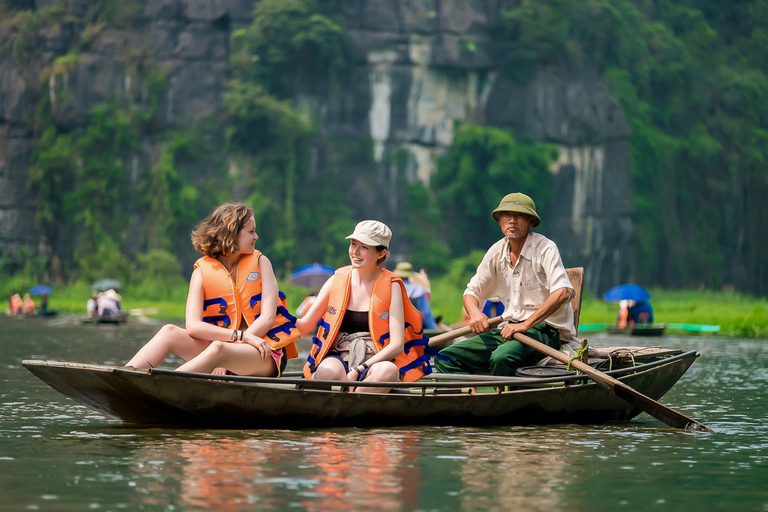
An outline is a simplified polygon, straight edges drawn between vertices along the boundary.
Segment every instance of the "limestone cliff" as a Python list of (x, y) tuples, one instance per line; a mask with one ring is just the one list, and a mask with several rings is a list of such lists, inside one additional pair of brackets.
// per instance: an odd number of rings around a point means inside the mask
[[(597, 77), (586, 71), (545, 69), (527, 84), (516, 83), (499, 68), (492, 35), (502, 11), (515, 3), (510, 0), (346, 0), (339, 3), (344, 26), (352, 40), (356, 58), (350, 87), (337, 98), (311, 98), (326, 134), (367, 134), (374, 144), (375, 173), (388, 190), (397, 190), (403, 174), (389, 156), (407, 154), (404, 179), (427, 181), (435, 169), (435, 157), (450, 148), (458, 121), (505, 127), (560, 146), (560, 158), (551, 171), (556, 174), (556, 205), (545, 217), (546, 230), (560, 245), (566, 265), (587, 267), (587, 286), (595, 292), (630, 277), (629, 248), (631, 233), (631, 166), (627, 142), (629, 131), (620, 108)], [(72, 130), (86, 122), (85, 112), (109, 98), (130, 95), (140, 101), (147, 98), (146, 69), (163, 69), (165, 80), (159, 100), (159, 122), (166, 126), (185, 126), (201, 115), (220, 112), (231, 30), (249, 24), (255, 0), (144, 0), (132, 3), (136, 10), (130, 23), (89, 27), (63, 17), (54, 25), (35, 29), (33, 38), (19, 43), (27, 46), (29, 59), (21, 61), (0, 52), (0, 252), (13, 253), (22, 245), (47, 254), (53, 250), (34, 226), (34, 205), (27, 192), (28, 171), (32, 149), (32, 121), (42, 94), (48, 94), (57, 126)], [(399, 230), (404, 222), (398, 215), (401, 196), (392, 193), (384, 203), (377, 203), (375, 215)], [(41, 86), (42, 73), (86, 37), (89, 42), (70, 65), (48, 75), (47, 88)], [(139, 174), (157, 157), (156, 142), (146, 140), (135, 162)], [(70, 0), (64, 4), (75, 20), (89, 9), (90, 1)], [(37, 10), (54, 5), (54, 0), (15, 2)], [(10, 28), (5, 24), (2, 39), (8, 41)]]

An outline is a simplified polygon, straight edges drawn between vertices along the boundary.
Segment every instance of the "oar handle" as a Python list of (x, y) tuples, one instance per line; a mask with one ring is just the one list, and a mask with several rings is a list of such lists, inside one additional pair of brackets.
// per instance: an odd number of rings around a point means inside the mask
[(570, 357), (560, 351), (539, 342), (521, 333), (514, 333), (514, 339), (564, 363), (569, 364), (585, 374), (596, 383), (612, 392), (632, 405), (640, 409), (670, 426), (683, 429), (712, 432), (710, 428), (656, 401), (637, 391), (620, 381), (576, 359), (572, 361)]
[[(462, 336), (472, 333), (472, 330), (470, 326), (465, 326), (430, 338), (428, 345), (431, 347), (438, 345), (456, 338)], [(500, 316), (488, 319), (488, 323), (491, 328), (505, 320)]]

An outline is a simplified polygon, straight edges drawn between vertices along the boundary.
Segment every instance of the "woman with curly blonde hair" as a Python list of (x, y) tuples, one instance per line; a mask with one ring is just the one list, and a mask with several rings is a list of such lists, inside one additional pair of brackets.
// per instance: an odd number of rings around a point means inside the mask
[(175, 353), (186, 361), (178, 370), (221, 374), (227, 372), (241, 375), (280, 376), (288, 358), (297, 356), (294, 341), (299, 335), (292, 318), (280, 301), (277, 283), (270, 260), (253, 248), (258, 236), (255, 230), (255, 218), (252, 208), (241, 204), (226, 204), (219, 207), (194, 229), (191, 236), (195, 249), (204, 255), (195, 264), (190, 283), (186, 306), (186, 322), (184, 328), (167, 324), (131, 358), (127, 365), (138, 368), (154, 367), (160, 364), (169, 353)]

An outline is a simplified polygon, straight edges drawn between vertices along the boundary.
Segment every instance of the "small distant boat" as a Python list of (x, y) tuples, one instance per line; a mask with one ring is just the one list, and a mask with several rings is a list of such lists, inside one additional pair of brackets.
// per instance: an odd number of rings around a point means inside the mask
[(611, 334), (621, 334), (637, 336), (661, 336), (666, 332), (667, 324), (663, 323), (656, 323), (654, 324), (637, 324), (633, 326), (629, 326), (622, 328), (612, 325), (607, 327), (607, 332)]
[[(667, 323), (665, 324), (654, 324), (657, 325), (666, 325), (666, 329), (680, 331), (702, 333), (716, 333), (720, 331), (720, 325), (708, 324), (694, 324), (672, 323)], [(615, 324), (583, 324), (579, 326), (579, 332), (587, 332), (602, 331), (611, 329), (611, 332), (615, 334), (632, 334), (615, 327)]]
[(128, 319), (129, 314), (125, 313), (121, 313), (117, 315), (103, 315), (85, 316), (81, 318), (82, 323), (85, 324), (91, 323), (96, 325), (101, 324), (118, 324), (125, 323)]

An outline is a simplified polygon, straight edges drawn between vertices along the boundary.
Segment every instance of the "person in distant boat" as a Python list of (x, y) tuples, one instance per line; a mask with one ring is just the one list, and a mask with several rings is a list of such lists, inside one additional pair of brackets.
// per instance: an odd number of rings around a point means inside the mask
[(121, 315), (120, 302), (121, 298), (114, 289), (110, 289), (105, 292), (98, 295), (96, 300), (97, 304), (97, 312), (98, 316), (107, 317), (117, 317)]
[[(488, 372), (498, 376), (513, 376), (519, 367), (534, 365), (545, 356), (539, 352), (513, 339), (514, 334), (521, 333), (558, 350), (574, 351), (579, 348), (570, 301), (575, 294), (555, 243), (532, 230), (541, 223), (534, 201), (523, 193), (506, 194), (491, 216), (498, 222), (504, 236), (488, 250), (464, 292), (463, 301), (469, 317), (468, 324), (476, 336), (443, 349), (435, 360), (435, 368), (441, 372), (471, 374)], [(492, 330), (488, 323), (488, 317), (481, 311), (480, 300), (489, 297), (498, 297), (503, 304), (505, 324)]]
[[(44, 294), (41, 297), (41, 301), (38, 307), (36, 314), (40, 316), (45, 316), (49, 314), (48, 296)], [(49, 313), (53, 314), (56, 313), (52, 311)]]
[(633, 327), (638, 324), (649, 324), (653, 323), (653, 309), (648, 301), (637, 302), (633, 300), (622, 300), (618, 302), (620, 307), (616, 325), (620, 328)]
[(652, 324), (654, 321), (653, 309), (649, 301), (637, 302), (637, 303), (629, 308), (629, 316), (635, 324)]
[(23, 314), (30, 316), (34, 315), (36, 307), (34, 301), (29, 293), (24, 295), (23, 302)]
[(432, 312), (431, 307), (428, 288), (418, 280), (426, 276), (426, 273), (421, 274), (414, 272), (412, 264), (404, 261), (397, 264), (393, 272), (402, 279), (405, 286), (407, 295), (411, 302), (422, 315), (422, 324), (424, 329), (435, 329), (436, 322)]
[[(379, 382), (415, 381), (430, 370), (429, 357), (423, 353), (428, 340), (423, 337), (421, 315), (408, 299), (405, 286), (400, 277), (383, 267), (388, 256), (392, 233), (385, 224), (374, 220), (366, 220), (357, 224), (353, 233), (346, 238), (350, 240), (348, 251), (351, 265), (340, 268), (324, 284), (311, 308), (297, 323), (300, 332), (307, 335), (319, 321), (319, 327), (304, 368), (305, 378), (323, 380)], [(358, 387), (359, 392), (385, 393), (390, 389)]]
[(194, 229), (191, 236), (195, 249), (205, 255), (196, 261), (191, 278), (187, 300), (185, 328), (169, 325), (164, 326), (126, 365), (138, 368), (156, 367), (172, 351), (187, 362), (176, 370), (220, 374), (228, 373), (256, 376), (280, 376), (289, 358), (297, 356), (295, 341), (300, 335), (280, 293), (270, 260), (253, 246), (259, 237), (256, 233), (254, 211), (244, 204), (226, 204), (219, 207)]
[(86, 308), (87, 310), (87, 318), (95, 318), (98, 314), (98, 301), (97, 303), (98, 296), (98, 292), (91, 290), (91, 296), (87, 302)]
[(10, 298), (9, 303), (10, 311), (11, 315), (23, 315), (23, 310), (24, 304), (22, 299), (19, 293), (14, 293)]
[(314, 302), (316, 301), (317, 297), (316, 293), (314, 292), (309, 295), (305, 297), (301, 304), (298, 307), (296, 311), (296, 316), (299, 318), (303, 317), (309, 310)]

